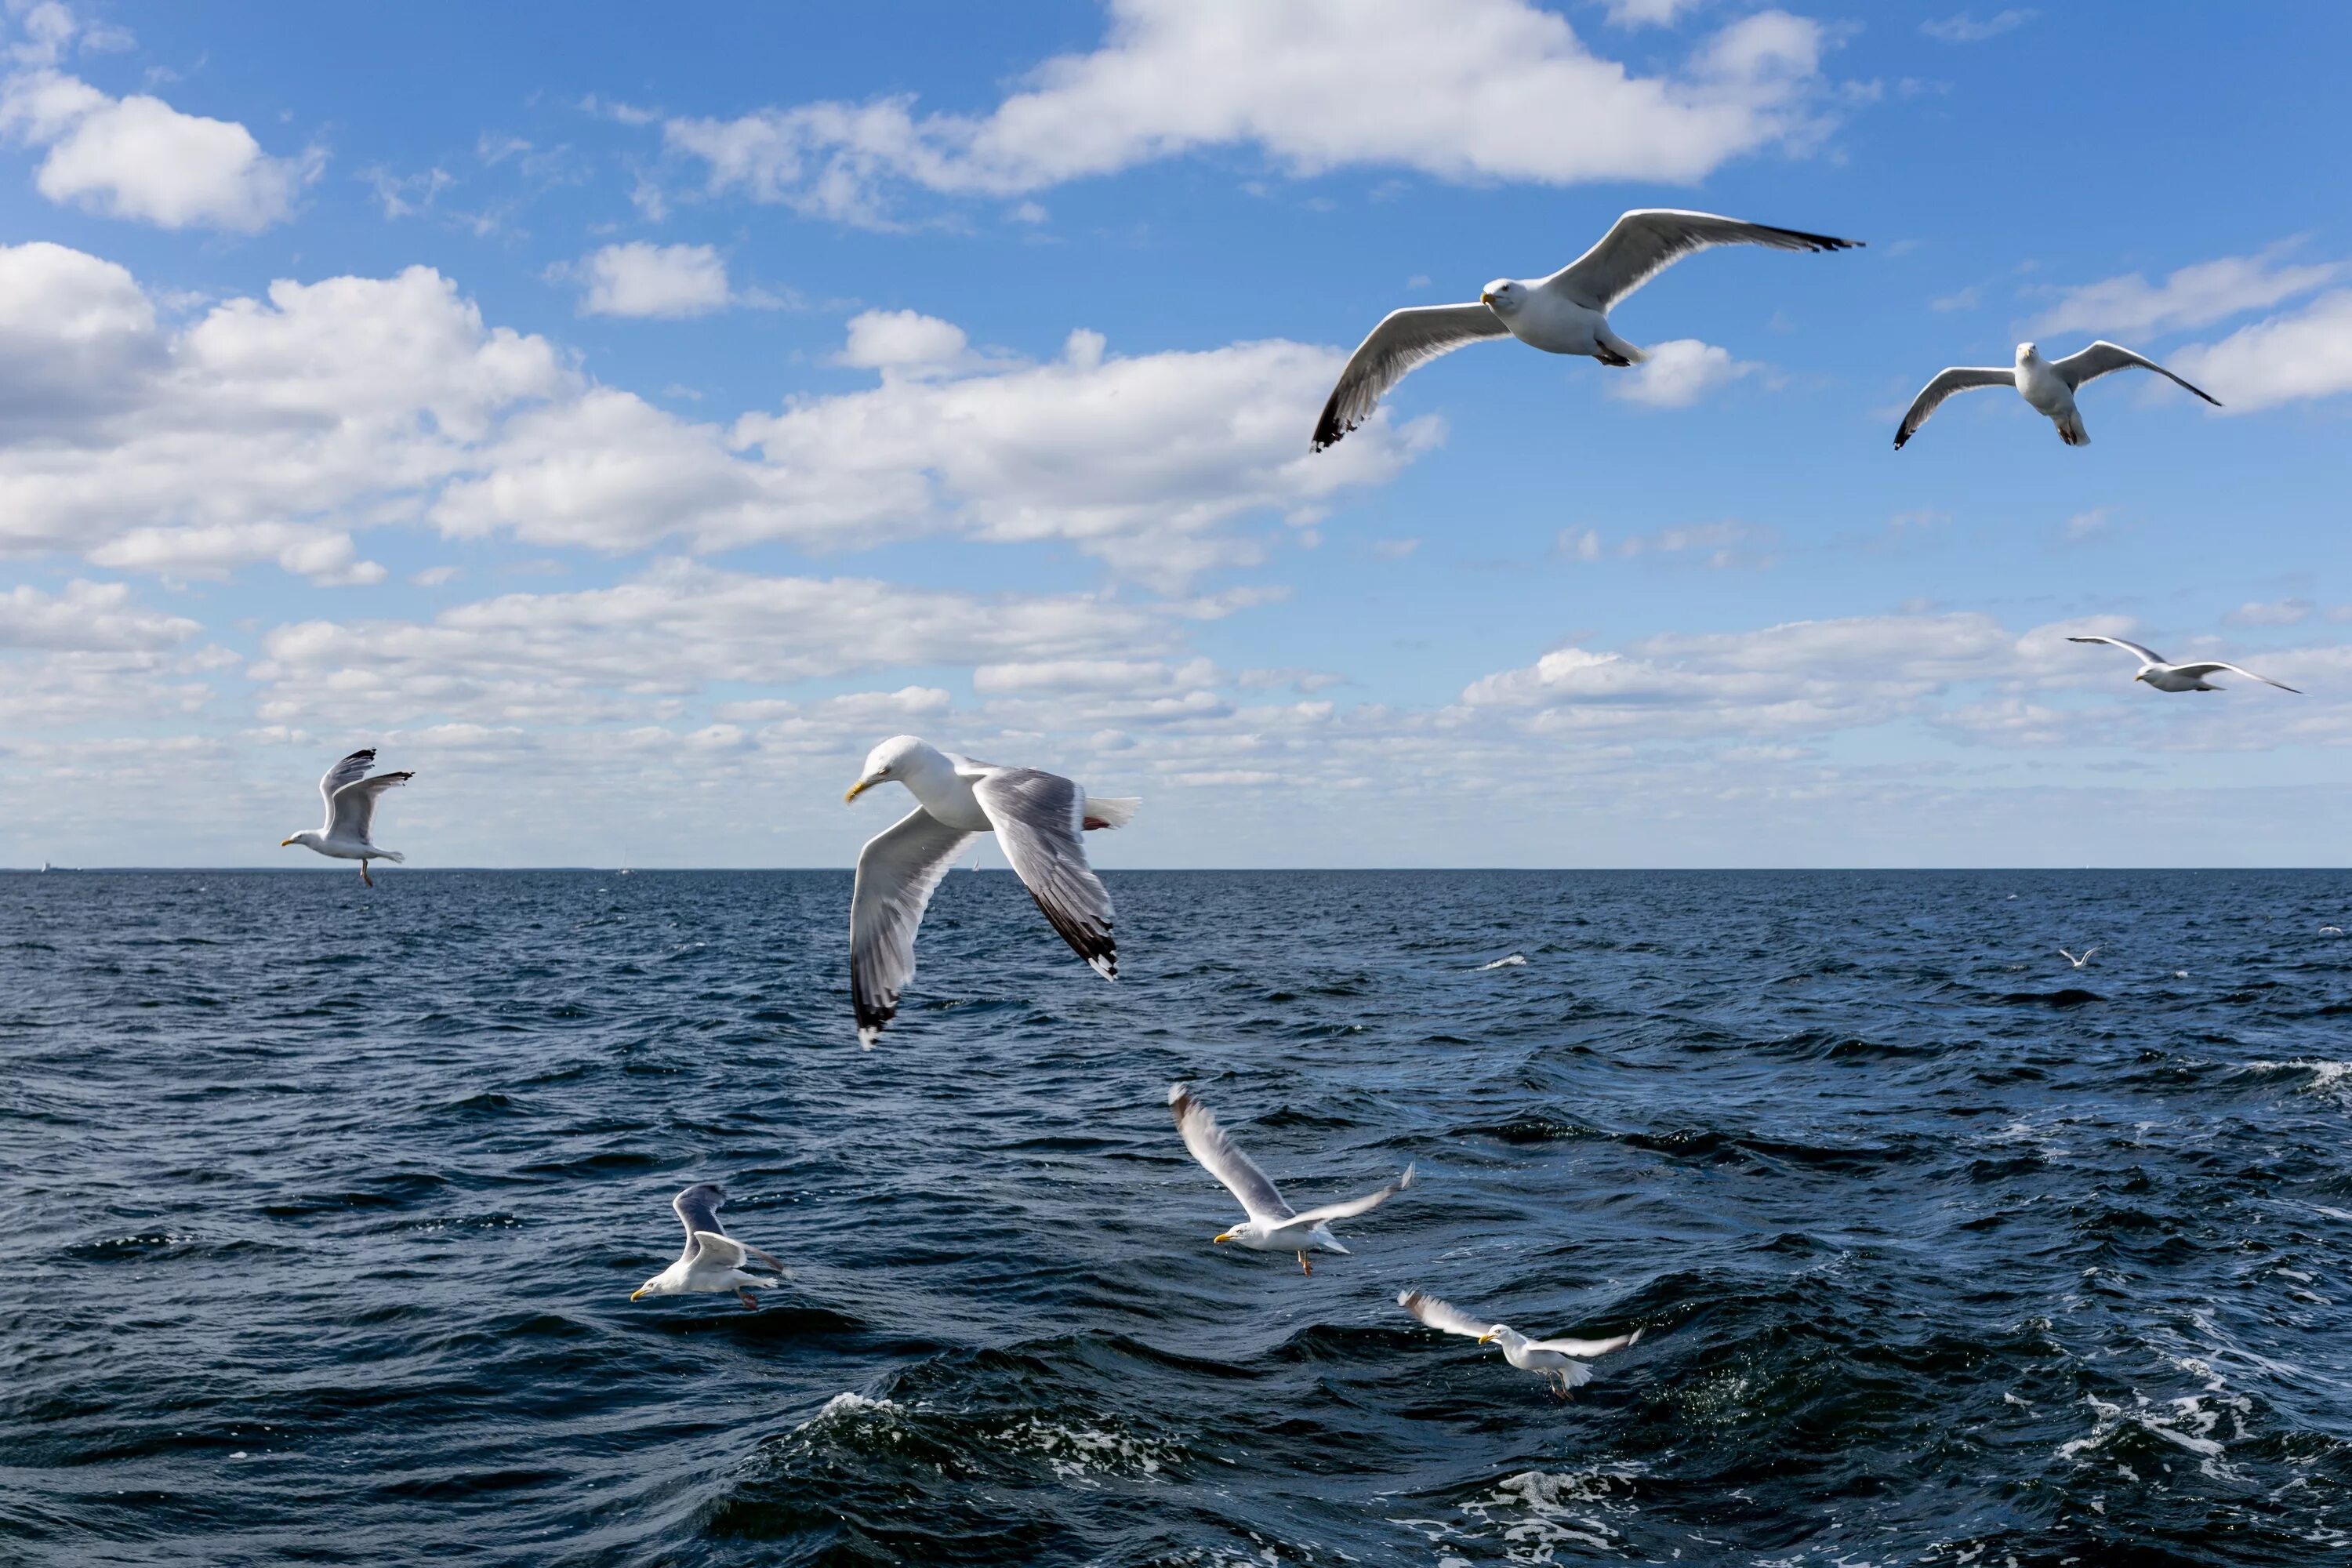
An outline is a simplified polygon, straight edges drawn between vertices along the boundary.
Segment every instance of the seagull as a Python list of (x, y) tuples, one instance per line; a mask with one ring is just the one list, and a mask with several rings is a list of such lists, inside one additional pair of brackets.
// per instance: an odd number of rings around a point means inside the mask
[(1700, 213), (1668, 209), (1639, 209), (1624, 213), (1600, 241), (1577, 260), (1545, 279), (1520, 280), (1499, 279), (1486, 285), (1477, 302), (1399, 309), (1387, 315), (1349, 357), (1317, 425), (1312, 449), (1328, 447), (1368, 418), (1379, 398), (1413, 367), (1473, 342), (1508, 335), (1548, 353), (1593, 357), (1608, 366), (1623, 367), (1642, 362), (1644, 352), (1613, 333), (1606, 312), (1672, 263), (1702, 249), (1727, 244), (1754, 244), (1794, 251), (1835, 251), (1864, 243)]
[(782, 1279), (746, 1272), (744, 1265), (752, 1260), (782, 1276), (785, 1267), (772, 1255), (726, 1236), (717, 1213), (727, 1199), (723, 1188), (717, 1184), (700, 1182), (677, 1193), (671, 1205), (688, 1236), (678, 1258), (632, 1293), (632, 1302), (647, 1296), (734, 1291), (746, 1310), (758, 1308), (751, 1289), (781, 1287)]
[(1398, 1180), (1365, 1196), (1299, 1213), (1293, 1210), (1264, 1172), (1230, 1140), (1209, 1110), (1191, 1095), (1184, 1083), (1171, 1085), (1169, 1099), (1177, 1126), (1191, 1154), (1241, 1202), (1248, 1218), (1213, 1237), (1213, 1243), (1233, 1242), (1255, 1251), (1294, 1250), (1304, 1274), (1313, 1274), (1307, 1249), (1318, 1247), (1344, 1256), (1349, 1252), (1328, 1230), (1328, 1222), (1359, 1216), (1381, 1205), (1412, 1184), (1413, 1168), (1410, 1164)]
[(2210, 661), (2173, 664), (2142, 645), (2105, 635), (2069, 636), (2069, 642), (2112, 645), (2130, 652), (2143, 662), (2134, 679), (2164, 692), (2212, 691), (2225, 689), (2207, 683), (2205, 678), (2221, 670), (2235, 673), (2298, 695), (2303, 694), (2297, 689), (2227, 662)]
[(1995, 385), (2014, 387), (2033, 408), (2054, 422), (2061, 438), (2068, 446), (2088, 445), (2090, 439), (2074, 402), (2074, 394), (2084, 384), (2112, 372), (2136, 367), (2156, 372), (2218, 408), (2219, 401), (2178, 375), (2128, 348), (2100, 340), (2075, 353), (2054, 361), (2042, 360), (2035, 342), (2017, 344), (2013, 368), (1951, 367), (1939, 372), (1917, 395), (1898, 428), (1893, 445), (1901, 449), (1942, 402), (1956, 392)]
[(896, 1011), (900, 991), (915, 973), (914, 940), (928, 901), (968, 840), (979, 832), (995, 831), (1007, 859), (1055, 931), (1106, 980), (1118, 978), (1110, 897), (1087, 864), (1081, 832), (1126, 826), (1140, 806), (1138, 797), (1094, 797), (1068, 778), (1034, 769), (1000, 766), (939, 751), (919, 738), (901, 735), (875, 746), (845, 801), (884, 783), (902, 783), (919, 803), (915, 810), (866, 843), (858, 858), (850, 920), (852, 989), (859, 1044), (870, 1049)]
[(1570, 1391), (1591, 1380), (1593, 1370), (1581, 1357), (1596, 1357), (1631, 1345), (1642, 1336), (1640, 1328), (1628, 1334), (1596, 1340), (1557, 1339), (1532, 1342), (1505, 1323), (1487, 1323), (1471, 1317), (1451, 1304), (1418, 1290), (1407, 1289), (1397, 1297), (1399, 1304), (1427, 1326), (1499, 1345), (1510, 1365), (1543, 1375), (1559, 1398), (1568, 1398)]
[(366, 776), (375, 759), (374, 748), (355, 751), (337, 763), (321, 778), (320, 786), (328, 812), (321, 829), (300, 831), (282, 840), (280, 847), (301, 845), (327, 857), (360, 860), (363, 882), (373, 888), (367, 862), (377, 858), (402, 864), (404, 855), (375, 847), (371, 841), (372, 821), (378, 796), (387, 789), (404, 784), (415, 774), (405, 771)]
[(2087, 948), (2082, 955), (2077, 956), (2063, 947), (2058, 950), (2063, 957), (2067, 959), (2074, 969), (2079, 970), (2084, 967), (2091, 957), (2098, 949), (2098, 943)]

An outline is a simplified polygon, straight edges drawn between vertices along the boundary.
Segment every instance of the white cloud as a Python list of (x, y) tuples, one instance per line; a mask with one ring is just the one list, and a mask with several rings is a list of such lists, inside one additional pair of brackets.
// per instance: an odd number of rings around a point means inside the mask
[(1736, 360), (1727, 349), (1689, 338), (1657, 343), (1647, 350), (1647, 358), (1630, 372), (1610, 375), (1604, 384), (1609, 396), (1656, 408), (1685, 408), (1725, 385), (1766, 368), (1759, 363)]
[(1622, 27), (1673, 25), (1682, 14), (1695, 9), (1704, 0), (1605, 0), (1608, 21), (1612, 25)]
[(1696, 181), (1731, 159), (1767, 148), (1799, 144), (1812, 134), (1823, 31), (1814, 23), (1772, 10), (1744, 17), (1703, 42), (1678, 75), (1644, 77), (1591, 53), (1562, 17), (1521, 0), (1467, 0), (1440, 7), (1411, 0), (1113, 0), (1108, 38), (1097, 51), (1049, 60), (986, 115), (917, 114), (911, 97), (764, 109), (734, 120), (670, 119), (664, 127), (667, 147), (707, 163), (709, 185), (851, 222), (886, 222), (890, 187), (903, 183), (950, 195), (1012, 196), (1205, 148), (1248, 145), (1297, 175), (1352, 166), (1401, 166), (1448, 180), (1518, 180), (1554, 184), (1608, 180)]
[(131, 603), (127, 585), (76, 580), (58, 595), (46, 595), (27, 584), (0, 594), (0, 648), (35, 648), (70, 652), (121, 652), (162, 650), (177, 646), (202, 630), (195, 621), (154, 612)]
[(2247, 602), (2223, 616), (2225, 623), (2237, 626), (2267, 626), (2296, 625), (2309, 618), (2314, 612), (2315, 606), (2310, 600), (2299, 597), (2290, 597), (2268, 602)]
[(23, 143), (47, 149), (36, 175), (37, 189), (52, 201), (172, 229), (204, 227), (254, 233), (291, 217), (295, 197), (323, 166), (315, 151), (292, 159), (269, 156), (240, 123), (182, 113), (152, 95), (114, 99), (77, 79), (47, 68), (14, 74), (0, 90), (0, 128)]
[(1919, 29), (1922, 34), (1945, 43), (1964, 44), (1986, 41), (2022, 26), (2038, 17), (2038, 11), (2026, 8), (2007, 8), (1980, 20), (1966, 11), (1947, 18), (1922, 22)]
[(966, 332), (950, 322), (908, 310), (877, 310), (864, 311), (847, 322), (847, 343), (835, 361), (845, 366), (888, 371), (952, 368), (966, 360), (970, 344)]
[(118, 569), (149, 572), (174, 577), (225, 579), (239, 565), (273, 559), (287, 573), (303, 576), (320, 585), (370, 584), (384, 581), (386, 571), (379, 563), (358, 558), (356, 543), (345, 531), (281, 522), (249, 522), (136, 529), (99, 544), (86, 552), (92, 563)]
[(724, 261), (712, 247), (683, 244), (666, 246), (638, 241), (606, 246), (581, 260), (575, 270), (586, 287), (580, 308), (583, 314), (635, 318), (688, 318), (725, 309), (732, 299)]
[(2156, 286), (2136, 272), (2070, 289), (2033, 321), (2031, 330), (2040, 334), (2073, 331), (2123, 333), (2162, 332), (2200, 327), (2247, 311), (2267, 308), (2328, 284), (2345, 271), (2342, 263), (2284, 265), (2278, 259), (2286, 247), (2281, 245), (2252, 257), (2226, 258), (2179, 268)]
[(2352, 390), (2352, 289), (2325, 294), (2299, 311), (2250, 325), (2212, 344), (2189, 347), (2168, 356), (2172, 367), (2221, 399), (2225, 412), (2242, 413), (2295, 401), (2336, 395)]

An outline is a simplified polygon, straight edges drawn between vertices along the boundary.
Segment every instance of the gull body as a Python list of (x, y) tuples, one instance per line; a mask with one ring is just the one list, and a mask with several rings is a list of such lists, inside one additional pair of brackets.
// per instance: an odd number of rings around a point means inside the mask
[(2063, 947), (2057, 951), (2070, 963), (2071, 967), (2076, 970), (2084, 968), (2098, 949), (2098, 944), (2092, 944), (2079, 957)]
[(916, 797), (918, 808), (866, 843), (859, 856), (851, 914), (852, 994), (859, 1043), (869, 1049), (896, 1012), (899, 994), (915, 972), (914, 939), (930, 897), (973, 834), (994, 831), (1011, 866), (1057, 932), (1104, 979), (1118, 978), (1111, 900), (1087, 861), (1082, 833), (1128, 824), (1141, 803), (1131, 797), (1093, 797), (1073, 781), (1040, 770), (1002, 766), (940, 751), (917, 737), (898, 735), (873, 748), (845, 802), (883, 783), (900, 783)]
[(1424, 362), (1481, 339), (1508, 336), (1548, 353), (1591, 357), (1616, 368), (1640, 363), (1644, 352), (1616, 334), (1607, 320), (1610, 310), (1676, 259), (1707, 247), (1730, 244), (1754, 244), (1789, 250), (1824, 251), (1853, 247), (1863, 243), (1702, 213), (1668, 209), (1638, 209), (1623, 214), (1601, 240), (1578, 259), (1548, 277), (1526, 279), (1496, 279), (1485, 287), (1477, 302), (1393, 310), (1351, 354), (1322, 413), (1311, 443), (1316, 451), (1330, 446), (1370, 416), (1380, 397), (1409, 371)]
[(726, 1235), (717, 1215), (726, 1197), (722, 1187), (713, 1183), (693, 1184), (678, 1193), (671, 1205), (686, 1230), (687, 1241), (678, 1258), (632, 1293), (632, 1302), (648, 1296), (734, 1291), (744, 1308), (755, 1310), (758, 1304), (751, 1290), (781, 1286), (782, 1279), (752, 1273), (743, 1266), (753, 1261), (782, 1276), (783, 1265), (770, 1253), (743, 1244)]
[(1628, 1347), (1639, 1340), (1642, 1331), (1638, 1328), (1629, 1334), (1592, 1340), (1555, 1339), (1534, 1342), (1507, 1324), (1484, 1322), (1424, 1292), (1408, 1289), (1399, 1294), (1398, 1303), (1428, 1326), (1499, 1346), (1510, 1365), (1542, 1376), (1561, 1399), (1594, 1376), (1587, 1359)]
[(326, 820), (320, 829), (299, 831), (282, 840), (280, 847), (300, 845), (326, 857), (359, 860), (364, 884), (373, 886), (367, 864), (375, 858), (403, 863), (404, 855), (375, 846), (372, 841), (373, 816), (378, 796), (387, 789), (403, 785), (415, 775), (409, 771), (366, 776), (377, 753), (373, 747), (353, 752), (334, 764), (321, 778), (320, 786), (326, 808)]
[(1413, 1169), (1410, 1164), (1398, 1180), (1370, 1194), (1301, 1213), (1293, 1210), (1261, 1168), (1234, 1143), (1209, 1110), (1180, 1082), (1170, 1089), (1170, 1103), (1179, 1131), (1192, 1154), (1244, 1205), (1246, 1218), (1213, 1237), (1213, 1244), (1232, 1243), (1254, 1251), (1294, 1251), (1304, 1274), (1313, 1273), (1308, 1253), (1315, 1248), (1345, 1255), (1349, 1251), (1328, 1230), (1330, 1221), (1356, 1217), (1379, 1206), (1412, 1184)]
[(2174, 664), (2143, 646), (2125, 639), (2102, 635), (2068, 637), (2069, 642), (2112, 645), (2133, 654), (2142, 662), (2134, 679), (2164, 692), (2216, 691), (2228, 689), (2209, 684), (2206, 678), (2217, 672), (2229, 671), (2300, 696), (2300, 690), (2227, 662), (2201, 661)]
[(2053, 421), (2063, 442), (2069, 446), (2087, 445), (2090, 438), (2075, 402), (2075, 392), (2090, 380), (2126, 368), (2143, 368), (2163, 376), (2217, 407), (2219, 401), (2161, 365), (2126, 348), (2100, 339), (2075, 353), (2053, 361), (2043, 357), (2033, 342), (2017, 344), (2011, 368), (1951, 367), (1938, 373), (1916, 397), (1898, 427), (1894, 445), (1901, 449), (1942, 403), (1957, 392), (1991, 386), (2012, 386), (2032, 408)]

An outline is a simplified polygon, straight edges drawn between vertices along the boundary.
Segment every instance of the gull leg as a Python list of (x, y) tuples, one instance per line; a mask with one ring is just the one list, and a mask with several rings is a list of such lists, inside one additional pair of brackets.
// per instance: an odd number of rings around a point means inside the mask
[(1297, 1254), (1302, 1271), (1304, 1275), (1312, 1276), (1312, 1268), (1307, 1253), (1304, 1250), (1299, 1250)]
[(738, 1287), (737, 1293), (744, 1309), (754, 1310), (758, 1310), (758, 1301), (748, 1289)]
[(372, 888), (373, 882), (369, 871), (368, 861), (362, 858), (361, 865), (362, 874), (364, 884)]

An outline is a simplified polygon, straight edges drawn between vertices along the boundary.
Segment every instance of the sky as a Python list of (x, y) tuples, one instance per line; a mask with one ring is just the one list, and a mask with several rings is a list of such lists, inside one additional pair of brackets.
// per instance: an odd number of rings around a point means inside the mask
[[(1734, 0), (1135, 0), (1017, 7), (691, 5), (231, 7), (7, 1), (0, 46), (0, 864), (340, 867), (277, 843), (319, 820), (318, 775), (360, 745), (418, 776), (379, 812), (376, 838), (419, 866), (843, 866), (908, 803), (896, 790), (841, 802), (868, 747), (897, 732), (1145, 800), (1132, 827), (1089, 838), (1097, 864), (1116, 867), (2343, 865), (2352, 860), (2352, 110), (2339, 86), (2352, 9), (2167, 5), (1760, 6)], [(1340, 445), (1310, 453), (1313, 423), (1348, 352), (1392, 307), (1473, 300), (1489, 279), (1548, 274), (1638, 205), (1688, 206), (1867, 241), (1834, 256), (1722, 248), (1669, 268), (1611, 317), (1653, 360), (1634, 371), (1484, 342), (1415, 371)], [(1957, 397), (1899, 454), (1895, 421), (1934, 371), (2105, 336), (2161, 359), (2227, 405), (2133, 374), (2087, 388), (2082, 449), (2007, 394)], [(2160, 695), (2089, 631), (2242, 663), (2305, 690)]]

